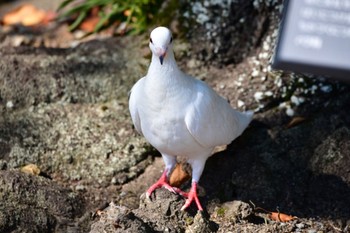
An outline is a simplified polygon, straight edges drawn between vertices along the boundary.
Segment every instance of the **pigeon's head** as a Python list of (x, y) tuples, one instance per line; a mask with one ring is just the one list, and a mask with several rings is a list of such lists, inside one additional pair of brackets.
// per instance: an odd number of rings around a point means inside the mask
[(168, 28), (164, 27), (157, 27), (151, 32), (149, 46), (153, 54), (159, 58), (161, 65), (163, 64), (163, 61), (169, 51), (172, 50), (172, 41), (173, 41), (171, 32)]

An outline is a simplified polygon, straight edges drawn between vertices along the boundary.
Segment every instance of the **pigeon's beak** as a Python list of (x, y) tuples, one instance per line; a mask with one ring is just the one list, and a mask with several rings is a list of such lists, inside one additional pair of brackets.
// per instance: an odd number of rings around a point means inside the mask
[(162, 66), (164, 59), (166, 55), (166, 51), (167, 53), (166, 49), (160, 48), (159, 47), (156, 51), (156, 52), (159, 57), (159, 59)]
[(159, 59), (162, 66), (164, 58), (166, 55), (166, 54), (165, 52), (164, 54), (159, 56)]

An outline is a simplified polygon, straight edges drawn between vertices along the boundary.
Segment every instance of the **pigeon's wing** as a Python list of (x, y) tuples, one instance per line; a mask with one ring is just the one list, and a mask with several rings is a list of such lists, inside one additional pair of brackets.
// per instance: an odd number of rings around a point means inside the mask
[(241, 113), (233, 109), (228, 102), (203, 82), (196, 80), (194, 95), (185, 116), (185, 121), (187, 128), (193, 137), (204, 147), (213, 147), (221, 145), (225, 145), (231, 143), (235, 138), (239, 136), (248, 125), (252, 117), (252, 113)]
[(144, 80), (144, 77), (142, 78), (136, 82), (129, 93), (129, 109), (131, 116), (132, 120), (136, 130), (142, 135), (143, 135), (141, 127), (141, 124), (138, 109), (138, 102), (141, 101), (142, 101), (142, 97), (139, 96), (142, 94), (142, 88)]

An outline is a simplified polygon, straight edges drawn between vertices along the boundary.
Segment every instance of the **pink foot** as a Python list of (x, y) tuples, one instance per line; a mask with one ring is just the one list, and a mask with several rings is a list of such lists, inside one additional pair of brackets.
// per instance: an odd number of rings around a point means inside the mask
[(182, 211), (189, 207), (192, 202), (195, 201), (196, 204), (199, 211), (203, 211), (203, 209), (199, 201), (197, 194), (197, 184), (196, 182), (192, 182), (192, 185), (189, 193), (184, 195), (185, 194), (180, 194), (186, 197), (187, 199), (185, 203), (181, 209)]
[(168, 170), (165, 170), (162, 175), (156, 183), (154, 184), (147, 190), (146, 194), (148, 198), (149, 198), (152, 193), (157, 189), (163, 187), (170, 191), (170, 192), (177, 193), (181, 194), (181, 195), (185, 192), (183, 192), (179, 189), (175, 187), (170, 186), (167, 180), (167, 175), (166, 177), (167, 171)]

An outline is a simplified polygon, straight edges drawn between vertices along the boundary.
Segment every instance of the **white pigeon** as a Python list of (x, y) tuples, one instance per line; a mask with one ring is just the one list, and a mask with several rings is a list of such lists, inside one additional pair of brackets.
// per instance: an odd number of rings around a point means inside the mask
[[(167, 27), (157, 27), (151, 32), (149, 46), (152, 52), (152, 59), (146, 76), (140, 79), (133, 87), (130, 94), (129, 105), (132, 120), (137, 131), (146, 138), (148, 142), (160, 152), (165, 163), (165, 169), (160, 179), (146, 191), (147, 198), (157, 188), (164, 187), (173, 192), (178, 193), (188, 198), (181, 210), (186, 209), (194, 200), (199, 211), (203, 210), (197, 195), (197, 185), (207, 160), (216, 146), (229, 144), (243, 132), (252, 119), (253, 114), (251, 111), (242, 113), (233, 109), (225, 99), (220, 96), (204, 82), (196, 79), (182, 72), (178, 67), (174, 58), (172, 33)], [(176, 159), (179, 155), (187, 157), (192, 169), (192, 184), (189, 194), (169, 185), (168, 180), (170, 173), (176, 164)]]

